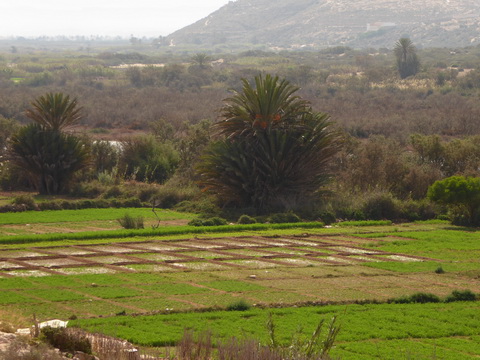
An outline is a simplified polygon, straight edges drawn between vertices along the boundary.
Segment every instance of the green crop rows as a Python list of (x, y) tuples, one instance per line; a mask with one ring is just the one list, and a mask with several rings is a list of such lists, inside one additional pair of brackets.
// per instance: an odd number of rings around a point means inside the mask
[[(193, 328), (198, 331), (210, 329), (220, 338), (225, 339), (231, 336), (245, 336), (267, 341), (266, 320), (269, 310), (273, 313), (279, 337), (286, 341), (300, 324), (308, 335), (320, 320), (337, 315), (343, 325), (333, 355), (345, 359), (472, 359), (480, 357), (480, 302), (463, 303), (354, 305), (354, 302), (382, 301), (420, 291), (431, 292), (443, 298), (454, 290), (470, 290), (480, 294), (480, 238), (479, 233), (449, 226), (441, 223), (393, 225), (368, 223), (361, 227), (345, 226), (325, 229), (313, 224), (282, 225), (264, 224), (207, 228), (166, 227), (164, 232), (147, 229), (139, 231), (107, 231), (87, 233), (33, 235), (2, 237), (6, 242), (13, 241), (14, 245), (3, 245), (4, 267), (8, 267), (10, 257), (38, 256), (42, 249), (72, 256), (83, 249), (69, 245), (88, 244), (89, 259), (122, 257), (114, 252), (124, 242), (136, 242), (135, 246), (142, 250), (131, 254), (142, 259), (154, 259), (156, 264), (121, 265), (122, 271), (100, 265), (60, 269), (72, 275), (27, 276), (30, 270), (10, 271), (18, 277), (0, 278), (0, 310), (31, 316), (34, 312), (40, 320), (55, 318), (66, 319), (74, 315), (80, 319), (70, 324), (117, 336), (148, 346), (172, 344), (181, 337), (185, 328)], [(237, 248), (235, 235), (263, 234), (271, 243), (262, 248)], [(349, 248), (374, 252), (368, 258), (360, 251), (340, 265), (328, 265), (321, 260)], [(177, 269), (169, 267), (162, 259), (179, 259), (181, 254), (200, 258)], [(240, 300), (260, 305), (244, 312), (218, 311)], [(233, 247), (220, 254), (208, 250), (209, 237), (213, 243), (222, 243)], [(291, 257), (278, 259), (281, 265), (261, 259), (268, 251)], [(205, 249), (174, 252), (189, 244), (188, 239), (195, 243), (205, 241)], [(291, 239), (295, 247), (275, 247), (275, 242), (281, 242), (291, 235), (302, 235)], [(350, 304), (310, 307), (304, 307), (307, 302), (333, 302)], [(171, 253), (153, 253), (148, 244), (171, 249)], [(422, 256), (430, 259), (413, 261), (395, 260), (396, 253), (400, 258)], [(324, 252), (329, 255), (310, 257), (304, 255), (316, 251)], [(227, 258), (220, 266), (210, 260), (216, 257)], [(109, 273), (75, 274), (83, 269), (87, 271), (103, 271)], [(108, 255), (91, 256), (92, 251), (110, 251)], [(319, 241), (323, 247), (316, 247), (304, 241)], [(253, 256), (241, 261), (234, 254)], [(242, 264), (245, 268), (231, 268), (227, 264)], [(262, 309), (274, 304), (283, 308)], [(369, 259), (364, 262), (353, 261), (361, 258)], [(381, 259), (393, 255), (388, 262)], [(312, 235), (303, 240), (305, 232)], [(388, 254), (374, 254), (381, 250)], [(298, 308), (284, 307), (295, 304)], [(190, 312), (199, 308), (203, 312)]]
[[(436, 348), (438, 358), (459, 359), (471, 359), (480, 354), (480, 329), (479, 322), (480, 304), (474, 303), (387, 305), (354, 305), (274, 309), (270, 310), (275, 321), (278, 338), (286, 344), (298, 325), (303, 325), (304, 334), (308, 335), (322, 318), (328, 320), (337, 315), (342, 328), (333, 355), (346, 359), (398, 359), (410, 354), (412, 359), (431, 358)], [(244, 312), (230, 311), (223, 311), (203, 313), (193, 313), (83, 320), (74, 321), (71, 325), (105, 333), (127, 339), (135, 343), (151, 346), (161, 346), (174, 343), (180, 339), (185, 328), (193, 329), (198, 332), (211, 330), (217, 339), (227, 339), (232, 336), (248, 335), (267, 344), (268, 336), (265, 326), (268, 310), (253, 309)]]

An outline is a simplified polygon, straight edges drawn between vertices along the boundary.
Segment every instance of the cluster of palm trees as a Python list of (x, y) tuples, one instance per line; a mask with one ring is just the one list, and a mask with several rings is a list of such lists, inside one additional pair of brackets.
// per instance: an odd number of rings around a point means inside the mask
[[(254, 85), (243, 79), (243, 89), (226, 99), (222, 111), (222, 120), (214, 125), (218, 140), (211, 142), (197, 168), (200, 186), (206, 190), (214, 193), (222, 200), (223, 204), (254, 208), (260, 213), (267, 211), (292, 209), (300, 205), (304, 206), (329, 178), (328, 167), (329, 161), (339, 148), (340, 140), (339, 132), (335, 130), (327, 114), (314, 112), (308, 102), (295, 95), (298, 89), (287, 81), (268, 75), (255, 77)], [(10, 145), (11, 163), (16, 167), (22, 169), (36, 189), (42, 194), (56, 194), (66, 190), (74, 175), (91, 164), (89, 144), (81, 138), (64, 131), (79, 123), (82, 116), (82, 108), (78, 106), (77, 100), (59, 93), (48, 93), (34, 101), (25, 114), (34, 122), (24, 127), (11, 138)]]

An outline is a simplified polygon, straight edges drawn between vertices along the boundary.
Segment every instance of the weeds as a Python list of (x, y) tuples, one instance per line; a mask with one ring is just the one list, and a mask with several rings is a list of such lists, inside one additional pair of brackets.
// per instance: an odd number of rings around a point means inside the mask
[(457, 291), (459, 290), (454, 290), (445, 300), (445, 302), (466, 301), (476, 301), (478, 297), (477, 296), (476, 294), (469, 290)]
[(144, 220), (143, 216), (134, 217), (127, 213), (121, 218), (117, 219), (117, 220), (122, 227), (126, 229), (143, 229), (144, 227)]
[(250, 309), (252, 307), (247, 302), (243, 300), (239, 300), (230, 304), (226, 307), (226, 310), (231, 311), (246, 311)]
[(459, 290), (455, 290), (448, 296), (443, 300), (436, 295), (428, 293), (424, 293), (420, 292), (409, 296), (404, 296), (388, 300), (388, 303), (402, 304), (419, 303), (434, 303), (445, 302), (445, 303), (461, 301), (476, 301), (478, 297), (476, 294), (469, 290), (457, 291)]
[(275, 325), (271, 313), (270, 314), (266, 325), (269, 336), (269, 341), (268, 345), (263, 345), (253, 339), (239, 339), (235, 337), (217, 344), (217, 351), (213, 352), (211, 332), (206, 332), (200, 333), (195, 340), (194, 332), (190, 330), (185, 330), (182, 340), (178, 343), (176, 356), (180, 360), (209, 360), (213, 359), (222, 360), (322, 360), (330, 359), (329, 353), (333, 346), (340, 327), (335, 325), (337, 317), (333, 317), (325, 334), (323, 330), (325, 325), (325, 321), (321, 320), (311, 336), (305, 339), (302, 336), (302, 328), (292, 335), (290, 344), (281, 344), (277, 341), (275, 333)]

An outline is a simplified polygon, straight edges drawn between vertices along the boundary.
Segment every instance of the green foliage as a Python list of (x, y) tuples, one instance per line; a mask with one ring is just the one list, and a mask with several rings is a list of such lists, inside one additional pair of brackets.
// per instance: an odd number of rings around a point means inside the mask
[(246, 311), (250, 309), (251, 307), (251, 305), (246, 302), (246, 301), (242, 299), (243, 300), (239, 300), (228, 305), (226, 308), (227, 311)]
[(109, 142), (105, 141), (94, 141), (91, 146), (92, 157), (93, 161), (93, 168), (96, 174), (111, 174), (117, 165), (119, 158), (119, 148)]
[(134, 217), (127, 213), (121, 218), (117, 219), (117, 220), (122, 227), (126, 229), (143, 229), (144, 227), (144, 220), (143, 216)]
[(297, 223), (301, 221), (300, 217), (294, 213), (292, 212), (288, 212), (286, 213), (280, 213), (272, 214), (269, 218), (269, 222), (274, 223)]
[(37, 124), (31, 124), (24, 127), (16, 134), (12, 138), (10, 144), (11, 163), (18, 168), (23, 170), (35, 188), (42, 194), (57, 194), (66, 190), (75, 175), (90, 165), (90, 150), (88, 145), (81, 139), (75, 136), (58, 131), (45, 128)]
[(78, 123), (82, 117), (82, 108), (78, 108), (77, 99), (70, 99), (69, 95), (65, 96), (63, 93), (48, 93), (37, 98), (32, 104), (33, 109), (27, 109), (24, 114), (45, 129), (56, 131), (60, 131), (78, 124)]
[(12, 201), (12, 204), (17, 205), (24, 205), (26, 210), (34, 210), (38, 207), (33, 196), (29, 195), (20, 195), (15, 197), (14, 197)]
[(256, 219), (248, 215), (244, 215), (246, 214), (242, 215), (241, 215), (238, 220), (237, 223), (242, 224), (253, 224), (257, 222)]
[(3, 158), (5, 155), (5, 150), (7, 146), (8, 139), (18, 130), (18, 124), (15, 120), (9, 119), (3, 118), (5, 117), (0, 116), (0, 162), (2, 162)]
[(209, 218), (203, 219), (200, 218), (194, 219), (189, 222), (188, 225), (193, 226), (219, 226), (226, 225), (228, 224), (227, 220), (219, 217), (213, 217)]
[[(287, 346), (292, 344), (292, 331), (301, 323), (304, 328), (303, 334), (308, 338), (318, 324), (318, 317), (330, 318), (341, 313), (343, 327), (337, 338), (336, 348), (332, 350), (331, 355), (350, 354), (347, 349), (355, 344), (375, 342), (375, 347), (385, 348), (390, 352), (386, 352), (385, 359), (392, 350), (390, 340), (399, 340), (398, 358), (402, 358), (401, 352), (408, 343), (414, 348), (420, 342), (435, 340), (435, 345), (449, 347), (449, 337), (473, 337), (469, 344), (478, 347), (476, 340), (480, 334), (477, 321), (478, 303), (428, 303), (426, 304), (390, 304), (345, 305), (271, 309), (273, 316), (278, 318), (275, 323), (275, 337), (279, 345)], [(243, 331), (254, 336), (261, 344), (269, 344), (269, 337), (263, 325), (268, 321), (268, 312), (260, 309), (252, 309), (246, 312), (220, 312), (192, 313), (131, 317), (75, 320), (72, 324), (93, 331), (101, 330), (105, 333), (115, 335), (146, 345), (174, 343), (180, 340), (185, 327), (192, 328), (196, 331), (210, 330), (215, 334), (222, 334), (222, 338), (227, 339)], [(371, 348), (360, 352), (362, 358), (371, 358)], [(432, 327), (432, 321), (438, 325)], [(358, 353), (353, 357), (358, 359)]]
[(390, 300), (389, 302), (399, 304), (422, 303), (420, 304), (429, 303), (437, 303), (441, 301), (439, 297), (436, 295), (428, 293), (419, 292), (409, 296), (405, 296), (398, 298)]
[(381, 193), (373, 193), (365, 202), (362, 207), (362, 211), (365, 215), (367, 219), (375, 220), (390, 219), (396, 219), (399, 217), (400, 211), (398, 204), (390, 193)]
[(198, 168), (201, 186), (218, 195), (225, 204), (246, 207), (252, 206), (260, 212), (270, 209), (284, 210), (304, 205), (312, 196), (328, 179), (327, 164), (338, 149), (338, 133), (332, 129), (332, 124), (326, 114), (312, 112), (307, 102), (294, 95), (298, 89), (286, 81), (269, 75), (255, 77), (256, 88), (243, 79), (243, 91), (235, 93), (233, 97), (227, 99), (222, 111), (223, 120), (214, 125), (218, 132), (227, 138), (213, 143), (207, 148), (203, 161)]
[(395, 45), (394, 52), (396, 59), (398, 71), (402, 79), (416, 74), (419, 70), (420, 66), (420, 62), (417, 55), (415, 47), (410, 39), (406, 38), (401, 38)]
[(122, 150), (119, 161), (120, 173), (124, 174), (126, 178), (139, 181), (163, 183), (172, 175), (178, 164), (179, 158), (177, 153), (170, 144), (164, 143), (160, 143), (152, 136), (140, 136), (123, 141), (121, 146)]
[(436, 182), (428, 189), (428, 198), (433, 201), (450, 206), (453, 216), (454, 223), (465, 225), (475, 226), (480, 224), (479, 207), (480, 209), (480, 178), (467, 177), (461, 176), (453, 176)]
[(454, 290), (445, 300), (445, 302), (466, 301), (475, 301), (479, 298), (476, 294), (469, 290), (465, 290), (461, 291), (457, 290)]
[(60, 349), (60, 351), (67, 352), (73, 354), (77, 351), (83, 352), (87, 354), (92, 354), (92, 349), (91, 344), (87, 337), (79, 332), (72, 331), (72, 329), (58, 328), (45, 327), (41, 329), (41, 334), (44, 339), (51, 345), (56, 348)]
[(335, 325), (336, 321), (336, 316), (333, 317), (329, 324), (325, 334), (322, 334), (325, 321), (321, 320), (317, 325), (311, 336), (305, 339), (302, 334), (303, 328), (301, 327), (298, 328), (297, 332), (291, 335), (291, 343), (286, 346), (280, 344), (275, 335), (275, 325), (272, 318), (272, 313), (269, 313), (269, 317), (267, 323), (267, 329), (269, 333), (269, 340), (270, 348), (276, 350), (280, 354), (282, 359), (294, 359), (315, 360), (328, 359), (328, 356), (334, 345), (335, 340), (340, 330), (340, 327)]

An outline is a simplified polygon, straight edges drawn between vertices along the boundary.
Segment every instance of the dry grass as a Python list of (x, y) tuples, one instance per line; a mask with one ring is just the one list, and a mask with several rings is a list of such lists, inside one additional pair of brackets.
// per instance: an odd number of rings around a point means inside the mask
[(14, 333), (17, 329), (29, 327), (32, 323), (33, 319), (29, 319), (25, 316), (17, 312), (10, 310), (0, 309), (0, 331), (7, 333)]

